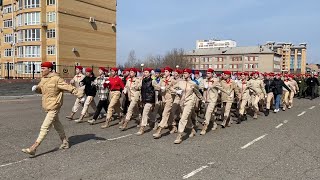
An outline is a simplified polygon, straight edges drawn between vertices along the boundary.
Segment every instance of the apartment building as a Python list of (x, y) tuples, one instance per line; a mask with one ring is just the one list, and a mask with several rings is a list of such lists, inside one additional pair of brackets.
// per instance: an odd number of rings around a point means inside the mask
[(208, 68), (212, 68), (216, 71), (220, 71), (227, 70), (234, 72), (241, 72), (245, 71), (250, 72), (256, 71), (263, 72), (281, 72), (281, 56), (265, 46), (251, 46), (249, 47), (232, 47), (224, 48), (202, 49), (196, 49), (192, 51), (186, 53), (186, 56), (193, 69), (203, 71), (207, 70)]
[(307, 52), (307, 44), (305, 43), (301, 43), (298, 45), (293, 45), (292, 43), (276, 42), (267, 42), (265, 45), (275, 52), (281, 55), (281, 70), (285, 72), (296, 73), (300, 73), (305, 74), (306, 72), (306, 62), (307, 62), (306, 58)]
[(0, 60), (1, 66), (0, 77), (5, 77), (9, 68), (10, 73), (10, 77), (29, 77), (34, 70), (37, 76), (40, 76), (40, 62), (49, 61), (53, 62), (56, 66), (55, 70), (65, 77), (74, 75), (74, 65), (91, 66), (101, 66), (110, 67), (116, 65), (116, 0), (3, 0), (1, 11), (0, 24), (0, 53)]

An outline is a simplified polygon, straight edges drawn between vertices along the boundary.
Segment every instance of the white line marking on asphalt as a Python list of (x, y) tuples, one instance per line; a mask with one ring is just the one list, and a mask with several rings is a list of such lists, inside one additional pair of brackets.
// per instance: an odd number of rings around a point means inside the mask
[(189, 178), (193, 176), (197, 173), (203, 170), (204, 169), (209, 167), (209, 166), (214, 164), (216, 162), (209, 162), (208, 165), (203, 166), (195, 170), (188, 174), (183, 176), (183, 179), (185, 179)]
[(280, 123), (279, 125), (275, 127), (277, 129), (281, 127), (282, 125), (283, 127), (283, 123)]
[(315, 106), (313, 106), (309, 108), (311, 110), (315, 108)]
[(127, 134), (129, 135), (122, 136), (115, 138), (108, 139), (106, 140), (111, 141), (123, 138), (128, 137), (134, 134)]
[(248, 147), (258, 141), (262, 139), (269, 134), (266, 134), (257, 138), (245, 145), (246, 146), (241, 147), (241, 149), (244, 149)]
[(12, 165), (20, 163), (24, 161), (30, 160), (28, 159), (30, 158), (25, 158), (27, 159), (24, 159), (20, 161), (9, 163), (1, 165), (0, 164), (0, 168)]
[(284, 120), (283, 124), (284, 123), (288, 123), (288, 120)]
[(305, 114), (307, 112), (305, 111), (304, 111), (297, 116), (299, 117)]
[(193, 176), (197, 173), (203, 170), (204, 169), (210, 167), (206, 165), (207, 166), (203, 166), (199, 168), (184, 176), (183, 175), (183, 179), (187, 179)]

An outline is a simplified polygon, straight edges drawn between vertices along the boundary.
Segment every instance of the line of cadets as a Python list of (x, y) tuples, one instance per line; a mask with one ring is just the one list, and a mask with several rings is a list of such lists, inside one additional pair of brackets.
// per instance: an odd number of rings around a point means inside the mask
[[(202, 129), (200, 133), (202, 135), (206, 134), (210, 122), (213, 122), (212, 130), (216, 130), (218, 126), (216, 119), (222, 119), (221, 128), (229, 127), (233, 122), (230, 113), (232, 107), (237, 110), (236, 115), (238, 115), (236, 121), (238, 124), (247, 119), (247, 112), (253, 112), (253, 118), (257, 119), (260, 111), (264, 111), (265, 116), (268, 116), (270, 109), (274, 109), (275, 113), (279, 112), (280, 104), (282, 104), (282, 110), (290, 109), (293, 105), (293, 96), (299, 92), (299, 86), (292, 75), (285, 75), (270, 73), (262, 74), (258, 72), (254, 72), (250, 74), (246, 72), (236, 73), (233, 78), (231, 71), (225, 71), (220, 75), (215, 73), (213, 69), (207, 69), (206, 76), (204, 80), (198, 71), (194, 71), (194, 78), (192, 78), (192, 69), (187, 69), (181, 70), (168, 67), (153, 70), (149, 68), (144, 68), (142, 76), (137, 76), (139, 70), (135, 68), (125, 69), (122, 73), (123, 77), (118, 77), (118, 68), (111, 68), (107, 77), (108, 70), (102, 67), (99, 68), (99, 76), (95, 77), (91, 68), (85, 68), (85, 75), (81, 74), (83, 69), (80, 65), (75, 68), (77, 73), (70, 83), (78, 88), (84, 88), (86, 98), (77, 98), (71, 112), (67, 118), (72, 120), (76, 112), (82, 107), (80, 118), (75, 120), (77, 123), (84, 122), (84, 117), (88, 117), (88, 107), (91, 106), (95, 112), (93, 117), (87, 122), (94, 125), (100, 114), (103, 107), (106, 112), (106, 121), (100, 128), (108, 128), (112, 120), (118, 115), (119, 123), (119, 128), (124, 132), (128, 127), (128, 122), (133, 119), (138, 119), (138, 123), (139, 131), (135, 134), (140, 135), (144, 134), (147, 126), (154, 127), (155, 132), (152, 136), (156, 139), (161, 138), (164, 129), (169, 128), (170, 134), (177, 133), (177, 137), (174, 143), (180, 144), (186, 128), (192, 130), (188, 137), (192, 137), (196, 135), (197, 118), (202, 114), (204, 118)], [(94, 98), (97, 94), (100, 99), (96, 107)], [(218, 110), (221, 110), (220, 115)]]

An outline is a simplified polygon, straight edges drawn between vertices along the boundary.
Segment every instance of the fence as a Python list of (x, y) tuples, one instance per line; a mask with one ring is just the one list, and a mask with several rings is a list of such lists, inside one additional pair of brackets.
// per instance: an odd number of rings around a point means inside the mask
[[(37, 79), (41, 78), (41, 64), (39, 63), (0, 63), (0, 79)], [(54, 71), (58, 73), (59, 73), (60, 77), (68, 79), (69, 78), (73, 78), (76, 73), (76, 66), (64, 65), (55, 65), (54, 67)], [(84, 69), (88, 67), (92, 68), (94, 73), (97, 74), (98, 72), (99, 67), (93, 66), (83, 66)]]

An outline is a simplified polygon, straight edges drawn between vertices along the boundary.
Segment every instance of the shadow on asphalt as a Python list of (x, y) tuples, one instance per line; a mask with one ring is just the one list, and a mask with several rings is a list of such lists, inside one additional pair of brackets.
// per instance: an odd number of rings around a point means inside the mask
[(29, 158), (34, 158), (44, 155), (55, 152), (59, 150), (59, 148), (55, 148), (51, 150), (40, 154), (34, 155), (36, 156), (32, 156)]
[(104, 138), (98, 137), (97, 138), (95, 134), (86, 134), (82, 135), (77, 135), (69, 137), (69, 141), (70, 147), (90, 140), (99, 140), (103, 141), (107, 140)]

